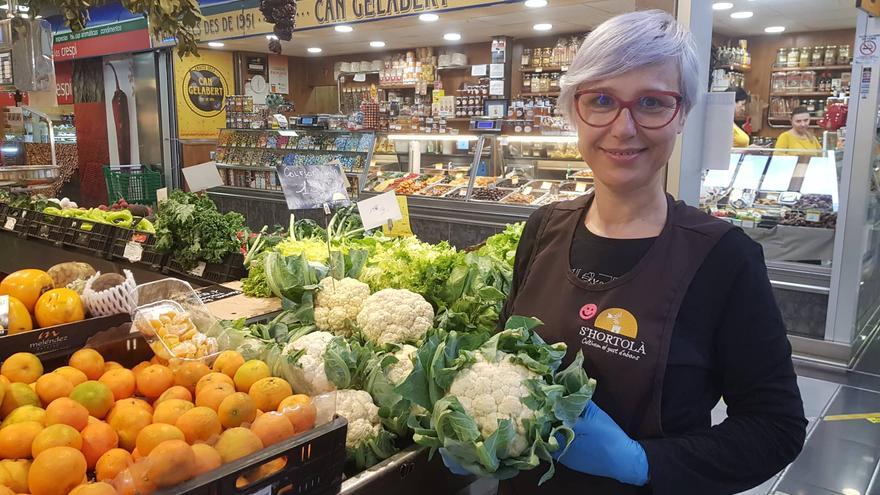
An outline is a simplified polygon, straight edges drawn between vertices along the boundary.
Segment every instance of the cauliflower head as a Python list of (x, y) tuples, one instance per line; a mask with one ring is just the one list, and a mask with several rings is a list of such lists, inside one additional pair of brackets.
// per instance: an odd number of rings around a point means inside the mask
[(369, 393), (359, 390), (344, 389), (336, 392), (336, 413), (348, 420), (348, 428), (346, 438), (346, 448), (354, 449), (378, 437), (382, 427), (377, 407), (374, 403)]
[(326, 376), (324, 354), (326, 349), (331, 340), (335, 337), (332, 333), (321, 331), (316, 331), (303, 336), (286, 345), (282, 351), (282, 358), (286, 359), (289, 355), (301, 354), (294, 365), (285, 367), (285, 377), (291, 384), (295, 392), (312, 396), (336, 390), (336, 388)]
[(331, 277), (327, 277), (320, 281), (320, 289), (316, 294), (314, 311), (315, 323), (318, 329), (331, 332), (336, 335), (350, 336), (354, 328), (355, 323), (366, 299), (370, 296), (370, 289), (368, 285), (355, 279), (347, 278), (336, 280)]
[(365, 338), (380, 345), (392, 343), (414, 343), (423, 339), (426, 333), (433, 325), (434, 314), (433, 307), (420, 295), (405, 289), (383, 289), (370, 296), (365, 302), (357, 318), (357, 322)]
[(397, 362), (390, 365), (386, 371), (386, 375), (391, 384), (395, 386), (399, 385), (407, 378), (414, 368), (414, 360), (419, 349), (411, 345), (404, 345), (392, 355), (398, 360)]
[(517, 433), (514, 440), (508, 447), (508, 456), (515, 457), (523, 453), (528, 447), (525, 428), (523, 421), (534, 416), (535, 412), (524, 404), (523, 400), (529, 396), (529, 391), (525, 383), (528, 379), (539, 379), (540, 375), (519, 364), (514, 363), (510, 355), (497, 362), (489, 362), (478, 352), (475, 363), (458, 373), (449, 390), (449, 394), (457, 398), (468, 415), (475, 420), (483, 438), (488, 438), (498, 427), (499, 420), (510, 419)]

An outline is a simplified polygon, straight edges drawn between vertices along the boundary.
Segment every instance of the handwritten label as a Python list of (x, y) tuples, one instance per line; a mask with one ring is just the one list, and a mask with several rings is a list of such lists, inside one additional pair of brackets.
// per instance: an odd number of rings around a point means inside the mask
[(325, 204), (337, 206), (347, 206), (350, 202), (346, 188), (347, 179), (339, 166), (332, 163), (317, 165), (306, 165), (300, 162), (298, 155), (292, 154), (285, 158), (283, 163), (278, 165), (276, 169), (289, 210), (321, 208)]
[(478, 77), (482, 77), (486, 76), (487, 72), (487, 65), (483, 64), (484, 65), (476, 65), (472, 66), (471, 71), (471, 76)]
[(241, 294), (242, 291), (230, 288), (220, 285), (216, 285), (212, 286), (206, 287), (196, 291), (199, 298), (204, 304), (228, 298)]
[(583, 182), (577, 182), (575, 185), (575, 191), (578, 192), (585, 192), (587, 187), (587, 184)]
[(411, 229), (409, 218), (407, 196), (396, 196), (401, 214), (401, 219), (393, 221), (390, 229), (387, 224), (387, 223), (383, 225), (383, 233), (388, 236), (397, 237), (406, 237), (414, 235)]
[(821, 216), (820, 212), (814, 211), (809, 211), (807, 212), (806, 213), (806, 221), (811, 222), (819, 222), (821, 218)]
[(141, 261), (143, 253), (143, 246), (136, 242), (130, 241), (126, 243), (125, 248), (122, 256), (130, 262), (137, 262)]
[(206, 263), (202, 261), (203, 262), (199, 262), (199, 263), (196, 267), (189, 271), (190, 274), (194, 276), (200, 277), (204, 274), (206, 267)]
[(387, 224), (388, 222), (402, 219), (402, 214), (400, 206), (393, 191), (391, 191), (357, 202), (357, 206), (364, 228), (368, 230)]
[(9, 216), (6, 219), (4, 226), (4, 229), (10, 231), (14, 230), (17, 220), (15, 217)]

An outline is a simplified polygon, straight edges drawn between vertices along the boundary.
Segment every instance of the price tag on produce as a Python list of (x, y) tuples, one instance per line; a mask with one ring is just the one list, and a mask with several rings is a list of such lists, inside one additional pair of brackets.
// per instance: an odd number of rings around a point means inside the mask
[(17, 221), (16, 217), (8, 216), (4, 224), (4, 229), (10, 231), (14, 230), (14, 229), (16, 225)]
[(519, 177), (513, 177), (511, 180), (512, 185), (516, 186), (517, 185), (519, 184)]
[(393, 190), (358, 202), (356, 203), (364, 228), (368, 230), (385, 225), (390, 221), (402, 220), (402, 212)]
[(401, 214), (401, 220), (392, 221), (392, 225), (389, 229), (387, 223), (383, 225), (383, 233), (388, 236), (395, 237), (404, 237), (413, 236), (409, 219), (407, 196), (396, 196)]
[(433, 167), (437, 170), (441, 170), (443, 169), (443, 165), (439, 163), (438, 163)]
[(531, 186), (528, 186), (524, 188), (522, 192), (525, 195), (530, 195), (533, 189)]
[(200, 277), (204, 274), (206, 267), (206, 263), (204, 262), (199, 262), (199, 263), (196, 267), (189, 271), (190, 274), (194, 276)]
[(820, 222), (821, 217), (821, 213), (816, 211), (807, 211), (806, 214), (806, 218), (805, 218), (807, 222)]
[(751, 220), (746, 219), (742, 220), (742, 227), (745, 228), (755, 228), (755, 224), (754, 220)]
[(552, 183), (550, 182), (545, 182), (547, 181), (543, 182), (542, 182), (540, 190), (541, 189), (549, 189), (552, 187)]
[(561, 66), (561, 71), (566, 72), (570, 69), (569, 68), (568, 66)]
[(464, 174), (460, 172), (455, 175), (455, 179), (462, 179), (464, 178)]
[(585, 192), (587, 188), (587, 184), (583, 182), (577, 182), (575, 185), (575, 191), (578, 192)]
[(126, 243), (125, 248), (122, 256), (130, 262), (137, 262), (141, 261), (143, 253), (143, 247), (139, 242), (130, 241)]
[(534, 71), (537, 73), (541, 73), (543, 72), (543, 68), (539, 67), (537, 69), (536, 67)]

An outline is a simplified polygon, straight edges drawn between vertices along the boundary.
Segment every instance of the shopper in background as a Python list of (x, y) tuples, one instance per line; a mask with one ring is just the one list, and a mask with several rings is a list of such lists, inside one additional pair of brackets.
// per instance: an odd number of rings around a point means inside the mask
[[(785, 328), (773, 295), (760, 246), (739, 229), (677, 201), (664, 192), (665, 167), (699, 90), (698, 65), (692, 34), (669, 15), (656, 9), (617, 16), (598, 26), (585, 40), (561, 86), (560, 107), (578, 131), (579, 150), (595, 174), (595, 194), (542, 207), (529, 219), (516, 253), (513, 287), (501, 320), (513, 314), (535, 316), (545, 323), (538, 332), (548, 342), (565, 341), (569, 363), (578, 350), (585, 354), (585, 372), (598, 381), (597, 391), (581, 418), (572, 427), (577, 437), (560, 460), (554, 478), (539, 487), (536, 482), (544, 469), (535, 469), (500, 483), (499, 494), (727, 494), (746, 490), (772, 477), (795, 458), (804, 444), (806, 422)], [(723, 395), (729, 417), (713, 427), (710, 413)], [(446, 452), (443, 457), (455, 472), (454, 461)]]
[(800, 106), (791, 111), (791, 122), (792, 128), (788, 131), (783, 132), (778, 138), (775, 145), (775, 149), (786, 150), (821, 150), (822, 147), (818, 140), (812, 133), (809, 127), (811, 119), (810, 114), (806, 107)]
[(740, 87), (735, 87), (735, 111), (733, 129), (733, 147), (738, 148), (744, 148), (749, 146), (750, 142), (749, 134), (735, 122), (742, 121), (748, 124), (748, 116), (747, 105), (750, 99), (748, 93)]

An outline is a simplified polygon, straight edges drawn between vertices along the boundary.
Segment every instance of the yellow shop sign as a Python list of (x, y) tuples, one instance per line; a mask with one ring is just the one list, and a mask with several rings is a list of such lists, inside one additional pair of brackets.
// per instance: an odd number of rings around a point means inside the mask
[(491, 0), (340, 0), (310, 0), (299, 3), (299, 11), (297, 15), (296, 29), (303, 29), (338, 24), (395, 17), (428, 12), (504, 3), (505, 1)]
[(200, 34), (196, 37), (201, 41), (207, 41), (233, 38), (263, 34), (272, 32), (273, 26), (267, 22), (258, 8), (251, 8), (204, 16), (199, 30)]

